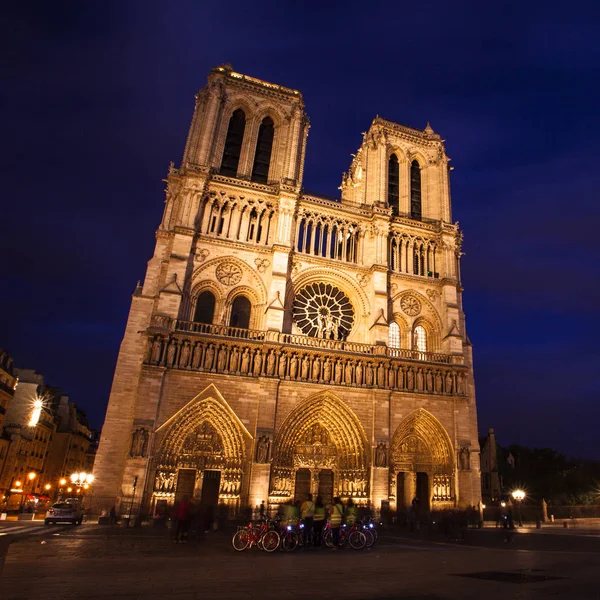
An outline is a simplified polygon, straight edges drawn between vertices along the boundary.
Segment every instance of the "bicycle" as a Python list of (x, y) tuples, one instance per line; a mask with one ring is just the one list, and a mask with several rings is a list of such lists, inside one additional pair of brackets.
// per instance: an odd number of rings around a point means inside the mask
[(256, 526), (251, 522), (246, 526), (239, 527), (232, 539), (232, 545), (235, 550), (240, 552), (250, 548), (255, 544), (261, 550), (268, 552), (272, 552), (276, 550), (280, 543), (280, 537), (278, 532), (270, 527), (270, 524), (265, 521)]
[[(365, 533), (358, 528), (356, 523), (351, 524), (350, 526), (344, 525), (340, 527), (338, 547), (343, 547), (347, 542), (352, 549), (358, 550), (362, 549), (366, 546), (367, 540)], [(323, 531), (323, 541), (328, 548), (334, 548), (333, 538), (333, 534), (329, 521)]]

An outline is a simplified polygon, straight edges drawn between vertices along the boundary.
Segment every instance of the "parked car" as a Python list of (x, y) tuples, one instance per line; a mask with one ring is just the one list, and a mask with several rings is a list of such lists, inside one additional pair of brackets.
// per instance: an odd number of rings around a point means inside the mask
[(79, 502), (66, 500), (58, 502), (52, 505), (47, 512), (45, 518), (45, 525), (61, 523), (70, 523), (74, 525), (80, 525), (83, 520), (83, 510)]

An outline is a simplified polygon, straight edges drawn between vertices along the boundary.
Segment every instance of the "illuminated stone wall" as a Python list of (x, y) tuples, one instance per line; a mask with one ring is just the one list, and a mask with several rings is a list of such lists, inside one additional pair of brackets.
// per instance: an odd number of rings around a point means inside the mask
[[(415, 494), (424, 495), (423, 505), (435, 507), (476, 504), (480, 501), (479, 456), (471, 350), (466, 334), (459, 275), (462, 234), (452, 222), (448, 182), (449, 169), (443, 141), (430, 127), (418, 130), (375, 118), (342, 182), (340, 202), (301, 192), (308, 125), (300, 92), (242, 75), (223, 65), (210, 73), (208, 86), (199, 92), (182, 165), (169, 168), (165, 210), (144, 282), (136, 288), (119, 356), (95, 468), (97, 505), (129, 501), (136, 476), (138, 500), (152, 512), (160, 503), (172, 503), (184, 489), (200, 500), (217, 499), (233, 508), (265, 502), (274, 505), (308, 491), (352, 497), (360, 503), (401, 508), (410, 504)], [(245, 128), (235, 177), (219, 174), (232, 116), (235, 110), (244, 110)], [(253, 182), (255, 150), (266, 117), (275, 123), (267, 182)], [(393, 153), (398, 163), (399, 181), (396, 206), (388, 205), (388, 163)], [(199, 302), (209, 291), (215, 301), (210, 324), (195, 322)], [(251, 308), (247, 327), (235, 327), (239, 298), (248, 298)], [(208, 490), (208, 472), (218, 472), (218, 490)], [(417, 168), (420, 218), (414, 216), (415, 202)]]

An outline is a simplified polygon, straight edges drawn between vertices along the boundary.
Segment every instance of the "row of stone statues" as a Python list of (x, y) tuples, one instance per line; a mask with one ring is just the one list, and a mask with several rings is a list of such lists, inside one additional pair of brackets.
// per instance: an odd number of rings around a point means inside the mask
[(182, 369), (201, 370), (222, 373), (274, 377), (285, 379), (361, 387), (374, 387), (450, 395), (465, 395), (465, 374), (457, 369), (409, 366), (396, 359), (355, 359), (339, 358), (312, 353), (294, 352), (290, 350), (268, 350), (251, 346), (243, 346), (210, 343), (156, 336), (151, 341), (147, 362), (151, 364)]

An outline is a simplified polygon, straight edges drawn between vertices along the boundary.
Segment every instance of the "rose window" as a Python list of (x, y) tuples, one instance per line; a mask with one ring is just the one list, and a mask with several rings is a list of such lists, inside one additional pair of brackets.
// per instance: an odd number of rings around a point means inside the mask
[(298, 293), (294, 301), (293, 310), (293, 317), (296, 324), (305, 335), (324, 339), (345, 340), (350, 332), (354, 322), (354, 310), (347, 295), (331, 284), (319, 283), (314, 283), (306, 286)]

